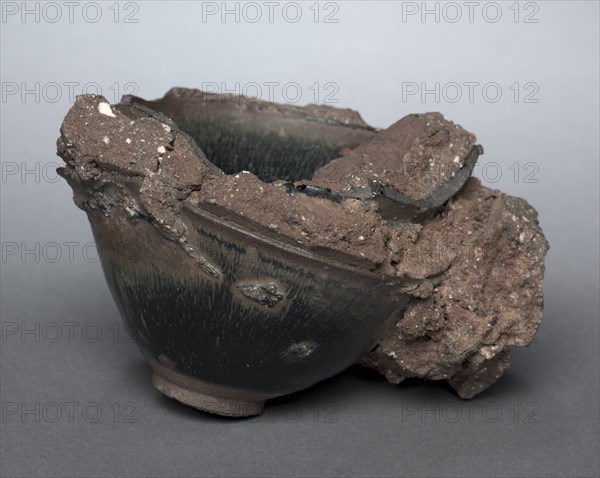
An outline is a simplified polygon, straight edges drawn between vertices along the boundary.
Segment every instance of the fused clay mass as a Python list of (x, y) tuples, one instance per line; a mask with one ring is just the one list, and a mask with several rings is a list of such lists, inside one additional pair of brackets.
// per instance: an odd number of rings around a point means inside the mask
[(425, 276), (444, 270), (443, 277), (435, 287), (410, 303), (402, 319), (396, 325), (360, 363), (381, 373), (393, 384), (410, 377), (447, 381), (462, 398), (472, 398), (496, 381), (510, 364), (510, 345), (527, 345), (533, 338), (541, 317), (543, 303), (542, 284), (545, 256), (548, 245), (538, 224), (536, 211), (525, 201), (482, 186), (477, 179), (472, 178), (462, 190), (449, 201), (445, 211), (435, 219), (425, 224), (413, 249), (407, 251), (401, 269), (416, 276)]
[[(112, 107), (103, 97), (92, 95), (79, 96), (63, 122), (57, 150), (67, 165), (59, 170), (75, 190), (75, 200), (82, 209), (102, 211), (107, 216), (116, 207), (126, 210), (131, 220), (149, 221), (167, 239), (179, 244), (196, 266), (209, 275), (219, 274), (207, 258), (188, 244), (186, 226), (179, 215), (186, 204), (204, 209), (279, 240), (376, 273), (403, 278), (403, 291), (413, 297), (403, 316), (359, 363), (383, 374), (393, 384), (410, 377), (447, 381), (462, 398), (472, 398), (498, 379), (510, 363), (509, 346), (529, 344), (541, 319), (544, 257), (549, 247), (537, 222), (537, 212), (525, 201), (482, 186), (477, 179), (469, 177), (482, 150), (474, 135), (436, 113), (407, 116), (383, 131), (368, 127), (356, 112), (312, 105), (302, 108), (175, 88), (156, 103), (130, 97)], [(274, 288), (245, 286), (239, 292), (272, 307), (282, 298)], [(266, 155), (272, 171), (252, 167), (256, 154)], [(299, 158), (280, 168), (281, 154)], [(118, 185), (134, 184), (138, 192), (134, 196)], [(313, 165), (312, 169), (302, 167), (304, 157)], [(255, 135), (256, 123), (262, 126), (261, 136)]]

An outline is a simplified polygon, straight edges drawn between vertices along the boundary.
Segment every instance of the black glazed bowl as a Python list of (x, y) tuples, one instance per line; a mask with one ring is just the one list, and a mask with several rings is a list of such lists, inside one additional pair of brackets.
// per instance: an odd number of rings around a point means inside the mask
[[(181, 213), (191, 247), (208, 257), (218, 272), (211, 275), (197, 266), (176, 242), (163, 235), (144, 217), (133, 220), (126, 209), (116, 205), (110, 212), (90, 205), (92, 199), (112, 188), (133, 193), (139, 186), (126, 183), (89, 186), (96, 180), (81, 181), (61, 171), (74, 190), (76, 203), (87, 211), (107, 281), (125, 323), (153, 371), (153, 385), (163, 393), (193, 407), (225, 416), (249, 416), (261, 413), (266, 399), (302, 390), (347, 368), (374, 346), (376, 341), (400, 318), (409, 297), (399, 292), (401, 281), (285, 242), (251, 225), (220, 216), (217, 211), (185, 205)], [(123, 100), (122, 105), (141, 104), (174, 120), (178, 128), (191, 135), (212, 162), (229, 174), (246, 168), (264, 180), (308, 178), (317, 167), (335, 158), (340, 149), (369, 139), (374, 131), (365, 125), (341, 125), (318, 117), (302, 108), (282, 107), (280, 113), (264, 113), (259, 107), (250, 115), (242, 114), (234, 101), (206, 101), (190, 90), (173, 90), (162, 99), (153, 103), (130, 97)], [(276, 133), (284, 125), (286, 136)]]

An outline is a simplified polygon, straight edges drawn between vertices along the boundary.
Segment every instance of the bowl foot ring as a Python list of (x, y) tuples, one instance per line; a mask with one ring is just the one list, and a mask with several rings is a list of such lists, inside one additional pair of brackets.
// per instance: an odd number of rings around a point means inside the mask
[(250, 392), (228, 388), (186, 376), (161, 363), (147, 354), (143, 354), (152, 369), (152, 385), (163, 394), (195, 409), (223, 416), (234, 417), (249, 417), (261, 414), (264, 408), (265, 400), (270, 397), (259, 395), (255, 396)]

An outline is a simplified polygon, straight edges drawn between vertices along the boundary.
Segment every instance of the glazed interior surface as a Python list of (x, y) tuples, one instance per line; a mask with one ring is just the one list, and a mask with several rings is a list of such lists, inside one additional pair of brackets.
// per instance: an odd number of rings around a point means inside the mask
[(245, 170), (254, 173), (264, 181), (269, 182), (279, 179), (291, 180), (310, 179), (316, 169), (340, 155), (335, 145), (330, 145), (325, 141), (314, 138), (297, 136), (285, 137), (261, 127), (261, 124), (242, 126), (223, 122), (207, 121), (203, 118), (195, 118), (185, 121), (174, 119), (179, 127), (193, 138), (211, 162), (228, 174), (232, 174)]
[(275, 112), (259, 105), (244, 109), (233, 103), (210, 104), (186, 103), (181, 99), (147, 101), (135, 97), (134, 102), (142, 104), (171, 118), (181, 130), (191, 136), (210, 161), (227, 174), (234, 174), (245, 170), (257, 175), (262, 181), (288, 180), (293, 181), (310, 179), (317, 169), (343, 154), (344, 149), (352, 149), (370, 138), (375, 131), (370, 126), (336, 124), (329, 119), (306, 115)]

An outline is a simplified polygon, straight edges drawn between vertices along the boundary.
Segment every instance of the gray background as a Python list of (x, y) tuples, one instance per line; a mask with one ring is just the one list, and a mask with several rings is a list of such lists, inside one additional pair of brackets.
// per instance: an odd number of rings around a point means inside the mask
[[(452, 24), (456, 11), (439, 3), (440, 18), (401, 15), (413, 5), (400, 2), (340, 2), (319, 5), (320, 19), (315, 23), (313, 2), (301, 3), (301, 20), (292, 24), (293, 9), (251, 24), (255, 11), (241, 10), (240, 18), (212, 16), (202, 20), (202, 3), (157, 1), (128, 4), (99, 3), (102, 17), (94, 23), (95, 10), (82, 1), (69, 22), (67, 5), (57, 2), (63, 17), (53, 24), (57, 12), (39, 3), (40, 17), (8, 15), (16, 4), (4, 1), (1, 38), (3, 96), (1, 106), (2, 213), (1, 476), (549, 476), (597, 476), (599, 439), (598, 219), (599, 107), (599, 10), (597, 2), (561, 2), (499, 3), (503, 17), (493, 24), (494, 9), (481, 2), (470, 23), (466, 4), (458, 2), (464, 17)], [(133, 87), (145, 98), (161, 97), (171, 86), (201, 87), (203, 83), (225, 83), (226, 88), (266, 82), (298, 83), (302, 93), (297, 105), (314, 102), (314, 83), (321, 94), (331, 92), (338, 105), (359, 110), (367, 122), (384, 128), (409, 112), (440, 111), (476, 134), (486, 151), (476, 175), (488, 185), (525, 198), (536, 207), (551, 247), (547, 260), (544, 317), (534, 345), (514, 351), (513, 364), (501, 381), (471, 402), (463, 402), (443, 385), (416, 381), (396, 387), (357, 367), (303, 392), (270, 402), (262, 416), (249, 420), (230, 420), (204, 415), (165, 398), (151, 387), (149, 372), (135, 346), (126, 339), (95, 254), (86, 216), (72, 204), (70, 188), (53, 174), (57, 131), (70, 103), (68, 83), (79, 94), (86, 83), (95, 82), (112, 103)], [(409, 83), (432, 85), (496, 82), (503, 91), (500, 100), (492, 102), (492, 89), (452, 102), (455, 94), (448, 85), (440, 97), (402, 96)], [(275, 101), (293, 98), (293, 89), (284, 97), (279, 86)], [(39, 82), (39, 94), (20, 95), (24, 89), (35, 89)], [(332, 13), (337, 23), (324, 23), (325, 13)], [(511, 86), (518, 82), (520, 94), (516, 101)]]

